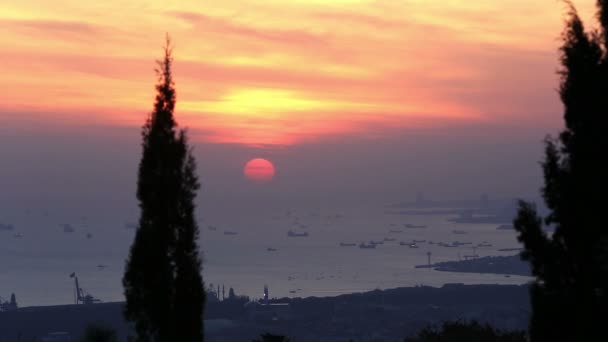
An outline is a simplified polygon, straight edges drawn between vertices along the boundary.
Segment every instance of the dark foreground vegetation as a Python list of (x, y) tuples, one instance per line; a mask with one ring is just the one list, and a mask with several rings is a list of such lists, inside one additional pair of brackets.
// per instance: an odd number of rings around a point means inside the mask
[[(412, 287), (320, 298), (286, 298), (270, 300), (271, 304), (289, 304), (287, 308), (267, 309), (252, 302), (248, 304), (239, 296), (232, 300), (216, 301), (208, 300), (205, 310), (205, 341), (250, 341), (261, 338), (261, 334), (267, 333), (289, 337), (292, 342), (305, 341), (318, 341), (324, 338), (329, 341), (370, 341), (374, 340), (401, 341), (407, 337), (413, 336), (426, 327), (449, 321), (467, 320), (487, 324), (505, 331), (525, 330), (530, 319), (528, 286), (484, 285), (463, 285), (453, 284), (439, 288), (425, 287)], [(36, 336), (40, 337), (55, 331), (66, 331), (75, 339), (83, 335), (87, 326), (92, 323), (99, 323), (103, 327), (111, 327), (116, 333), (119, 341), (126, 341), (126, 337), (134, 332), (122, 316), (124, 303), (100, 303), (102, 304), (20, 308), (16, 311), (0, 313), (0, 341), (16, 341), (19, 335), (22, 341), (30, 341)]]
[[(599, 29), (587, 31), (572, 4), (568, 2), (569, 11), (565, 29), (562, 35), (561, 62), (559, 95), (564, 106), (564, 128), (556, 138), (547, 137), (545, 143), (545, 157), (542, 165), (544, 184), (541, 191), (549, 213), (542, 217), (538, 214), (534, 204), (522, 202), (514, 225), (525, 248), (521, 256), (530, 263), (536, 280), (531, 286), (531, 296), (533, 313), (530, 325), (530, 334), (532, 341), (608, 341), (608, 245), (608, 232), (605, 213), (608, 202), (608, 164), (607, 160), (608, 141), (608, 0), (598, 0), (596, 17), (599, 21)], [(544, 231), (547, 226), (555, 229), (551, 236)]]

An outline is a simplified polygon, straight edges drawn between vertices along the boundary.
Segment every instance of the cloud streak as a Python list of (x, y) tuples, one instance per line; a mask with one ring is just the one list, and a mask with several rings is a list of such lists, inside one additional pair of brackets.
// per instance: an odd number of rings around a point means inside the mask
[(170, 5), (154, 0), (133, 2), (126, 6), (115, 0), (89, 7), (62, 0), (51, 5), (24, 0), (0, 11), (0, 28), (6, 33), (0, 36), (1, 74), (0, 112), (18, 111), (41, 113), (35, 119), (51, 121), (63, 115), (63, 119), (92, 122), (85, 113), (111, 125), (139, 125), (143, 114), (150, 110), (153, 97), (154, 59), (158, 57), (165, 32), (169, 31), (175, 42), (175, 76), (178, 92), (178, 121), (200, 133), (199, 139), (215, 142), (255, 145), (292, 145), (338, 135), (381, 136), (382, 127), (389, 129), (420, 127), (431, 129), (447, 123), (496, 124), (507, 121), (519, 121), (529, 125), (545, 125), (560, 108), (554, 93), (557, 39), (561, 30), (562, 8), (557, 4), (539, 0), (516, 0), (508, 2), (449, 1), (439, 4), (416, 0), (392, 1), (387, 0), (323, 3), (250, 0), (246, 2), (232, 0), (186, 1)]

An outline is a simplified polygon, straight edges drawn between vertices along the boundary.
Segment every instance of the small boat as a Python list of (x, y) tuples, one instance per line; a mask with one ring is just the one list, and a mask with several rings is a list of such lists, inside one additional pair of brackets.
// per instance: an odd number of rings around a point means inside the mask
[(308, 237), (309, 235), (309, 233), (307, 232), (297, 232), (290, 230), (289, 230), (287, 234), (288, 237)]
[(408, 224), (404, 224), (405, 229), (406, 228), (413, 229), (423, 229), (428, 227), (425, 225), (420, 225)]
[(72, 233), (76, 230), (69, 224), (63, 224), (63, 232), (66, 233)]
[(501, 248), (503, 249), (499, 249), (497, 250), (503, 252), (520, 251), (524, 249), (522, 248)]
[(415, 243), (424, 243), (427, 241), (425, 240), (412, 240), (414, 244)]
[(356, 243), (350, 243), (340, 242), (339, 246), (340, 245), (342, 247), (351, 247), (356, 246)]
[(419, 248), (419, 246), (415, 243), (411, 243), (410, 245), (409, 243), (409, 248)]
[(14, 236), (14, 238), (21, 238), (23, 237), (22, 233), (15, 233)]
[(492, 247), (493, 245), (489, 243), (483, 242), (485, 243), (480, 243), (476, 246), (479, 247)]
[(227, 235), (236, 235), (239, 233), (232, 231), (224, 231), (224, 233), (222, 234)]
[(514, 226), (512, 225), (501, 225), (496, 228), (498, 230), (514, 230)]
[(384, 241), (387, 242), (392, 242), (397, 240), (394, 238), (384, 238)]
[(275, 252), (278, 250), (274, 248), (269, 248), (271, 247), (267, 248), (267, 251), (270, 252)]
[(208, 230), (213, 231), (217, 231), (217, 227), (212, 225), (209, 225), (207, 228)]
[(90, 233), (87, 233), (86, 236), (87, 239), (90, 239), (94, 236)]
[(453, 230), (452, 233), (455, 234), (467, 234), (467, 232), (463, 230)]
[(376, 241), (370, 240), (370, 242), (368, 243), (376, 245), (380, 245), (384, 244), (384, 241), (382, 240)]
[(359, 244), (359, 248), (364, 249), (374, 249), (376, 248), (376, 244), (372, 243), (366, 244), (362, 242)]

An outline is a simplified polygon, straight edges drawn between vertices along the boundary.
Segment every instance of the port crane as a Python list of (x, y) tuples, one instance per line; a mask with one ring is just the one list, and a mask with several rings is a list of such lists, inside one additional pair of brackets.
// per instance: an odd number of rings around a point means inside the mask
[(90, 294), (80, 287), (79, 284), (78, 278), (75, 273), (76, 272), (74, 272), (70, 274), (70, 278), (74, 278), (75, 284), (75, 304), (91, 304), (100, 302), (100, 300), (95, 298)]

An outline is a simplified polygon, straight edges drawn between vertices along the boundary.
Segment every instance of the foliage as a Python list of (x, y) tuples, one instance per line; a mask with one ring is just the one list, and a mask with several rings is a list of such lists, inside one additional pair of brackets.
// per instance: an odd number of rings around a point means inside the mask
[[(599, 0), (597, 16), (602, 29), (588, 33), (573, 6), (568, 2), (569, 10), (565, 29), (562, 35), (560, 96), (565, 110), (564, 115), (565, 127), (558, 138), (545, 138), (545, 156), (542, 166), (544, 176), (543, 197), (550, 213), (545, 217), (540, 217), (533, 204), (522, 202), (514, 225), (524, 246), (522, 258), (530, 262), (535, 280), (531, 287), (532, 309), (530, 331), (531, 341), (567, 341), (586, 340), (593, 336), (598, 336), (597, 340), (608, 340), (608, 335), (603, 324), (608, 319), (608, 234), (604, 212), (607, 203), (608, 183), (608, 164), (605, 157), (608, 146), (608, 61), (608, 0)], [(551, 235), (547, 233), (545, 227), (555, 229)]]
[(205, 296), (201, 273), (201, 265), (197, 243), (199, 232), (194, 216), (194, 201), (199, 184), (195, 171), (196, 163), (189, 147), (185, 130), (178, 130), (173, 114), (176, 101), (176, 95), (171, 69), (173, 60), (171, 54), (170, 41), (167, 37), (163, 60), (158, 62), (155, 107), (142, 129), (143, 153), (139, 167), (137, 193), (141, 214), (134, 242), (132, 246), (123, 279), (126, 301), (125, 317), (134, 324), (138, 341), (203, 341), (203, 310)]
[(87, 326), (83, 335), (80, 340), (82, 342), (117, 342), (118, 340), (116, 332), (112, 329), (103, 325), (97, 324), (92, 324)]
[(268, 333), (264, 333), (266, 334), (261, 335), (261, 340), (255, 340), (252, 342), (287, 342), (291, 341), (286, 337), (281, 335), (273, 335)]
[(477, 322), (465, 322), (458, 321), (454, 322), (444, 322), (440, 329), (430, 326), (423, 329), (414, 337), (405, 339), (405, 342), (459, 342), (463, 341), (472, 342), (525, 342), (526, 338), (525, 333), (520, 331), (514, 332), (504, 332), (496, 330), (489, 325), (482, 325)]

